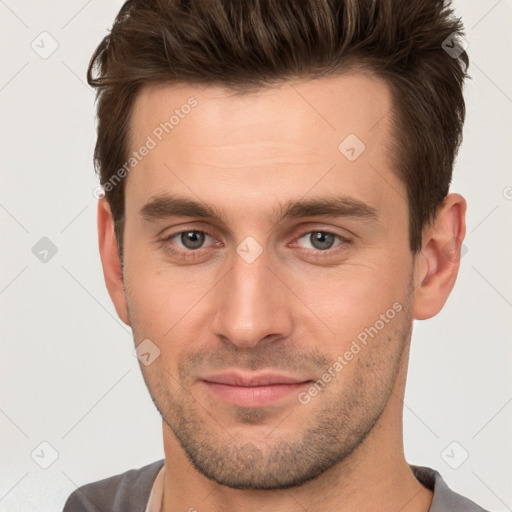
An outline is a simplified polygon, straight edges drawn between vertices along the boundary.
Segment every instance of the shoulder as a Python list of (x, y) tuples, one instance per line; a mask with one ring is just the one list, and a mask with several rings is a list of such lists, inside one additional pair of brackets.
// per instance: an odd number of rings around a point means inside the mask
[(69, 496), (64, 506), (63, 512), (96, 512), (100, 510), (104, 512), (137, 512), (144, 511), (150, 494), (153, 483), (159, 471), (165, 463), (163, 459), (137, 469), (132, 469), (117, 475), (81, 486)]
[(412, 471), (420, 483), (434, 492), (433, 498), (429, 512), (488, 512), (472, 501), (451, 490), (438, 472), (430, 468), (417, 466), (411, 466)]

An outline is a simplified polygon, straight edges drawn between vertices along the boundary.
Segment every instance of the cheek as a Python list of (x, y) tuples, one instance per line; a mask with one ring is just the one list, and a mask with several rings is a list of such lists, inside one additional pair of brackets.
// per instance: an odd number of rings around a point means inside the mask
[(376, 396), (380, 394), (379, 388), (388, 389), (394, 379), (404, 347), (410, 337), (412, 324), (412, 318), (410, 312), (410, 304), (396, 302), (363, 327), (354, 331), (352, 336), (348, 336), (341, 341), (336, 352), (332, 352), (332, 361), (337, 362), (338, 376), (332, 390), (337, 389), (339, 393), (344, 393), (344, 388), (350, 387), (355, 394), (358, 381), (361, 389), (357, 392), (364, 394), (370, 401), (372, 394)]
[(125, 282), (127, 299), (133, 331), (136, 340), (148, 338), (158, 344), (158, 340), (162, 340), (169, 329), (178, 322), (179, 318), (183, 315), (177, 293), (161, 280), (158, 272), (150, 272), (139, 266), (135, 272), (131, 272), (131, 267), (127, 263), (126, 268)]
[(200, 285), (197, 279), (191, 279), (189, 273), (181, 268), (172, 268), (164, 263), (160, 254), (157, 250), (150, 251), (140, 247), (132, 247), (130, 251), (127, 246), (125, 261), (125, 284), (131, 308), (135, 311), (138, 324), (149, 322), (155, 328), (162, 324), (168, 326), (173, 324), (190, 309), (190, 304), (200, 291)]
[[(127, 265), (126, 290), (133, 333), (137, 344), (143, 340), (148, 339), (157, 346), (160, 352), (159, 358), (160, 364), (173, 374), (183, 356), (192, 349), (197, 348), (209, 338), (207, 330), (208, 318), (204, 307), (208, 302), (205, 298), (206, 294), (215, 292), (212, 288), (214, 281), (209, 285), (209, 277), (203, 273), (195, 273), (200, 275), (192, 276), (189, 270), (165, 268), (156, 269), (150, 265), (143, 264), (137, 267)], [(130, 271), (132, 267), (135, 271)]]
[(409, 285), (412, 263), (404, 258), (400, 261), (389, 258), (390, 264), (376, 262), (351, 264), (329, 269), (324, 268), (287, 276), (288, 280), (294, 284), (292, 288), (304, 305), (300, 308), (303, 314), (297, 315), (300, 322), (308, 322), (307, 331), (318, 334), (323, 333), (331, 346), (339, 350), (352, 341), (361, 332), (378, 322), (378, 326), (396, 316), (397, 309), (403, 309), (408, 298)]

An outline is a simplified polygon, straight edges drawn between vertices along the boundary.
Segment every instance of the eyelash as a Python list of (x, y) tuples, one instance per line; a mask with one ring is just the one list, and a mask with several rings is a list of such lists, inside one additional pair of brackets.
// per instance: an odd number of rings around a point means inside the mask
[(191, 229), (189, 230), (182, 230), (164, 237), (161, 241), (164, 245), (164, 249), (168, 252), (183, 259), (194, 259), (198, 254), (202, 255), (204, 248), (200, 248), (195, 250), (185, 249), (176, 249), (168, 244), (174, 238), (184, 233), (191, 232), (198, 233), (202, 233), (212, 238), (216, 238), (207, 231), (203, 229)]
[(333, 236), (342, 242), (332, 248), (324, 250), (314, 249), (302, 249), (308, 252), (309, 256), (315, 259), (319, 259), (331, 257), (346, 249), (346, 245), (347, 245), (352, 241), (346, 237), (328, 230), (316, 229), (318, 230), (309, 230), (305, 231), (298, 236), (297, 241), (306, 235), (314, 233), (319, 233), (328, 234)]
[[(320, 233), (332, 235), (342, 241), (341, 243), (329, 249), (324, 250), (314, 249), (303, 249), (308, 252), (309, 256), (315, 259), (320, 259), (333, 256), (341, 250), (346, 249), (346, 245), (352, 242), (350, 239), (339, 234), (326, 230), (317, 229), (305, 231), (298, 236), (297, 241), (306, 235), (320, 232)], [(162, 244), (165, 244), (165, 250), (184, 259), (194, 259), (198, 254), (202, 254), (202, 252), (205, 248), (200, 248), (195, 250), (185, 249), (176, 249), (169, 245), (168, 244), (171, 240), (184, 233), (191, 232), (204, 234), (214, 239), (216, 238), (207, 231), (203, 229), (191, 229), (189, 230), (182, 230), (169, 235), (160, 240)]]

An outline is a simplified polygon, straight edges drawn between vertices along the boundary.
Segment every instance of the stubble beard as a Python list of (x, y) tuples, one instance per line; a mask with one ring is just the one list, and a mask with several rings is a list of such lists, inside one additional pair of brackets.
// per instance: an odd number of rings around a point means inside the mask
[[(338, 387), (334, 381), (307, 405), (296, 403), (295, 408), (315, 406), (310, 409), (303, 420), (297, 423), (294, 436), (289, 435), (290, 422), (296, 417), (286, 411), (268, 436), (232, 436), (215, 417), (196, 402), (189, 392), (181, 388), (175, 392), (171, 392), (173, 381), (168, 371), (156, 365), (141, 368), (152, 399), (163, 419), (176, 437), (185, 453), (197, 471), (216, 483), (237, 489), (261, 490), (282, 489), (299, 486), (318, 477), (335, 465), (342, 466), (371, 433), (386, 407), (394, 387), (405, 349), (410, 340), (412, 325), (411, 304), (405, 304), (402, 313), (394, 319), (393, 329), (379, 333), (380, 341), (372, 340), (361, 352), (357, 367), (353, 379)], [(266, 421), (265, 409), (237, 408), (235, 413), (241, 425), (260, 425)]]

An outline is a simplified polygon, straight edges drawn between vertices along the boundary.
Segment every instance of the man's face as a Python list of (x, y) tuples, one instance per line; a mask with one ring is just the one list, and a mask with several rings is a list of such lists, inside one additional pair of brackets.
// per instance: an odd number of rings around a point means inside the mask
[[(124, 279), (129, 317), (136, 344), (151, 339), (149, 353), (161, 352), (149, 365), (140, 366), (157, 409), (197, 469), (219, 483), (238, 488), (278, 488), (303, 483), (345, 459), (369, 436), (389, 403), (398, 371), (404, 371), (404, 352), (410, 339), (413, 265), (408, 236), (408, 212), (405, 188), (393, 172), (390, 156), (390, 92), (383, 81), (359, 74), (295, 83), (236, 97), (220, 87), (165, 86), (145, 88), (137, 99), (131, 120), (131, 151), (146, 145), (151, 149), (127, 177), (124, 246)], [(219, 217), (202, 216), (192, 208), (178, 208), (170, 197), (195, 203)], [(160, 127), (178, 110), (169, 134)], [(317, 202), (316, 208), (292, 204)]]

